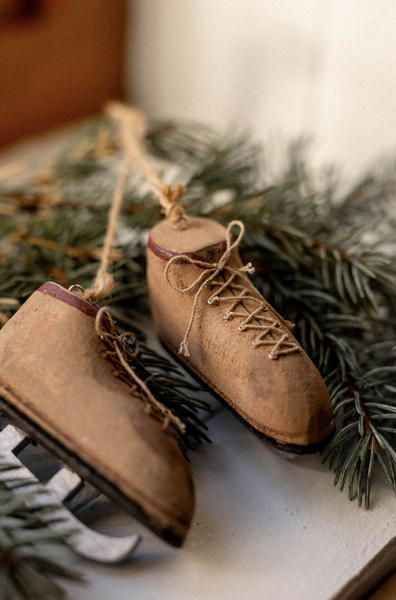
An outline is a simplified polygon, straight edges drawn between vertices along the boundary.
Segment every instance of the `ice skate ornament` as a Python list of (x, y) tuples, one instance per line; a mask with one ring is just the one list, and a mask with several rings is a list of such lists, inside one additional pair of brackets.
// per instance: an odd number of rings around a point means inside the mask
[[(183, 543), (191, 523), (194, 507), (194, 489), (189, 469), (173, 431), (174, 426), (183, 432), (184, 424), (156, 399), (128, 362), (131, 353), (124, 341), (125, 336), (117, 333), (109, 311), (105, 308), (98, 310), (92, 303), (107, 298), (115, 285), (109, 271), (118, 218), (132, 159), (126, 153), (121, 177), (115, 191), (109, 214), (109, 220), (98, 272), (91, 288), (84, 290), (77, 285), (68, 290), (52, 282), (45, 283), (30, 297), (0, 331), (0, 411), (14, 424), (40, 443), (80, 476), (117, 503), (165, 541), (177, 547)], [(136, 545), (136, 536), (114, 545), (114, 559), (119, 560)], [(64, 477), (60, 475), (48, 489), (48, 494), (60, 489), (55, 483)], [(70, 476), (66, 476), (66, 492), (71, 484)], [(97, 549), (99, 556), (104, 545), (98, 543)], [(87, 539), (87, 531), (80, 529), (84, 534), (81, 539)], [(2, 434), (5, 441), (10, 438), (7, 432)]]
[(109, 330), (106, 334), (102, 320), (98, 332), (95, 326), (98, 310), (88, 302), (56, 284), (47, 282), (34, 293), (0, 331), (0, 409), (3, 414), (85, 479), (132, 514), (163, 539), (176, 546), (181, 545), (190, 524), (194, 504), (192, 483), (187, 463), (168, 424), (171, 417), (166, 413), (158, 415), (162, 405), (155, 406), (155, 399), (145, 399), (145, 391), (134, 381), (128, 381), (129, 373), (120, 372), (120, 366), (107, 356), (111, 350), (101, 337), (115, 335)]
[[(283, 450), (298, 453), (315, 452), (327, 444), (334, 432), (335, 421), (328, 390), (319, 373), (289, 329), (289, 323), (277, 313), (253, 285), (246, 275), (253, 270), (251, 265), (243, 265), (237, 249), (245, 228), (240, 221), (231, 223), (227, 229), (215, 221), (207, 218), (187, 217), (179, 203), (184, 189), (181, 185), (168, 186), (159, 180), (143, 148), (144, 122), (141, 114), (128, 107), (112, 104), (108, 112), (118, 126), (120, 140), (126, 155), (139, 166), (149, 181), (166, 217), (150, 231), (147, 256), (147, 274), (153, 319), (159, 336), (165, 346), (208, 385), (242, 422), (271, 444)], [(231, 236), (231, 227), (239, 227), (239, 234), (234, 242)]]

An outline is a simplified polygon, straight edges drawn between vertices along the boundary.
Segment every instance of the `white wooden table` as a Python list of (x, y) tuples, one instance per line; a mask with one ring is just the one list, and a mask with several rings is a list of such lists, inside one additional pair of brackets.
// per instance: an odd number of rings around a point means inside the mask
[[(213, 444), (195, 452), (191, 465), (196, 486), (197, 506), (192, 528), (182, 549), (173, 549), (144, 529), (126, 514), (107, 508), (110, 512), (90, 524), (102, 531), (121, 534), (140, 532), (144, 538), (128, 564), (115, 567), (104, 567), (84, 562), (80, 564), (89, 583), (86, 588), (73, 584), (66, 586), (73, 600), (107, 600), (116, 596), (120, 600), (128, 600), (132, 597), (142, 600), (199, 600), (203, 599), (230, 600), (325, 600), (362, 598), (380, 582), (396, 562), (395, 544), (391, 541), (396, 537), (395, 498), (382, 480), (376, 483), (371, 511), (363, 510), (332, 486), (332, 474), (320, 464), (317, 455), (287, 460), (252, 434), (224, 408), (208, 421)], [(95, 508), (91, 507), (91, 518), (95, 516)]]

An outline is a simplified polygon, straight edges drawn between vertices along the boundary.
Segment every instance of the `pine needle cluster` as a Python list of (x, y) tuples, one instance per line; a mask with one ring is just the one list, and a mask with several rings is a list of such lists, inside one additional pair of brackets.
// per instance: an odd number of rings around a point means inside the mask
[(46, 495), (43, 485), (33, 485), (19, 477), (17, 473), (14, 482), (9, 472), (18, 471), (18, 467), (8, 465), (3, 459), (0, 466), (0, 472), (8, 471), (8, 487), (0, 489), (0, 598), (6, 600), (12, 598), (22, 598), (26, 600), (59, 600), (65, 596), (57, 578), (80, 581), (80, 577), (67, 566), (74, 554), (64, 543), (70, 532), (56, 530), (51, 525), (60, 506), (54, 501), (42, 503), (39, 498)]

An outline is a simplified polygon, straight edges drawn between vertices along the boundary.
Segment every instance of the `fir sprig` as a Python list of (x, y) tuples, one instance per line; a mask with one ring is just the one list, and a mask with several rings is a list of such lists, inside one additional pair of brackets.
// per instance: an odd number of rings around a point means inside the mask
[[(32, 486), (29, 481), (16, 477), (11, 489), (0, 487), (0, 599), (20, 598), (26, 600), (41, 600), (46, 597), (50, 600), (58, 600), (64, 598), (64, 592), (56, 580), (60, 578), (81, 581), (80, 576), (63, 564), (75, 555), (64, 543), (70, 532), (51, 529), (51, 514), (56, 518), (59, 506), (56, 502), (43, 504), (36, 501), (44, 492), (43, 486)], [(18, 469), (3, 459), (0, 467), (0, 471)], [(17, 495), (15, 491), (19, 488), (24, 488)], [(8, 475), (8, 483), (13, 482)]]
[(176, 429), (180, 444), (185, 454), (189, 448), (195, 448), (196, 444), (204, 441), (210, 443), (210, 438), (206, 435), (207, 427), (200, 416), (200, 411), (211, 411), (209, 404), (195, 397), (198, 391), (204, 390), (186, 380), (182, 375), (180, 371), (171, 361), (157, 353), (146, 345), (140, 344), (139, 354), (132, 360), (132, 365), (140, 378), (144, 380), (146, 384), (155, 397), (165, 406), (171, 409), (174, 414), (179, 417), (186, 426), (186, 431), (183, 435)]
[[(244, 258), (253, 262), (257, 268), (255, 282), (275, 308), (296, 323), (294, 332), (320, 370), (330, 390), (337, 418), (337, 435), (322, 456), (335, 474), (335, 482), (343, 488), (348, 482), (350, 496), (369, 506), (372, 473), (378, 466), (384, 470), (390, 484), (396, 490), (394, 467), (396, 444), (393, 415), (396, 404), (395, 360), (396, 320), (395, 316), (396, 280), (396, 221), (390, 209), (396, 190), (394, 166), (374, 170), (344, 194), (333, 170), (319, 172), (310, 168), (303, 144), (292, 144), (283, 171), (275, 177), (267, 172), (262, 151), (247, 135), (224, 136), (205, 126), (176, 123), (153, 123), (147, 137), (148, 150), (163, 168), (167, 182), (182, 181), (188, 187), (184, 205), (191, 212), (216, 218), (225, 222), (238, 217), (245, 222), (247, 230), (242, 251)], [(17, 188), (2, 186), (1, 205), (5, 215), (0, 221), (1, 244), (0, 255), (4, 269), (11, 269), (8, 277), (0, 276), (0, 296), (5, 297), (2, 311), (9, 316), (32, 290), (49, 276), (62, 283), (89, 284), (98, 265), (94, 250), (101, 246), (108, 206), (120, 168), (121, 156), (110, 125), (106, 120), (98, 120), (71, 143), (50, 171)], [(156, 203), (136, 171), (131, 177), (125, 199), (119, 244), (122, 254), (113, 266), (119, 286), (111, 306), (129, 317), (135, 308), (146, 311), (145, 256), (144, 243), (146, 232), (161, 215)]]

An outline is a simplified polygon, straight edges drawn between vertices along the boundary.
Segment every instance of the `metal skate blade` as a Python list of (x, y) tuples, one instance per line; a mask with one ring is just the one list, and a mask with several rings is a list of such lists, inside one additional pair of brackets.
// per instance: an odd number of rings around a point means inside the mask
[[(8, 425), (0, 432), (0, 482), (17, 494), (37, 488), (38, 492), (33, 499), (26, 500), (26, 508), (43, 508), (47, 506), (53, 506), (54, 502), (60, 504), (74, 495), (82, 488), (83, 482), (79, 475), (64, 466), (44, 485), (17, 457), (30, 442), (28, 436), (22, 431), (12, 425)], [(102, 563), (117, 563), (126, 559), (133, 551), (140, 540), (140, 535), (127, 536), (120, 538), (102, 534), (94, 531), (82, 523), (64, 505), (43, 514), (41, 518), (42, 522), (50, 524), (53, 529), (63, 532), (71, 532), (66, 539), (66, 543), (71, 547), (81, 556)], [(10, 466), (14, 468), (2, 471), (1, 466)], [(92, 494), (88, 494), (86, 498), (88, 502), (92, 499)], [(85, 505), (80, 502), (79, 507)]]
[(153, 522), (149, 514), (142, 510), (139, 504), (103, 475), (83, 461), (77, 453), (72, 451), (42, 428), (34, 421), (17, 409), (11, 401), (2, 396), (3, 389), (0, 381), (0, 414), (10, 420), (16, 427), (20, 427), (24, 432), (48, 452), (81, 476), (84, 482), (89, 482), (122, 509), (131, 514), (164, 540), (178, 548), (184, 540), (168, 528), (164, 528), (160, 523)]
[(272, 446), (271, 450), (282, 458), (289, 461), (293, 461), (297, 459), (301, 455), (294, 453), (290, 452), (286, 452), (277, 448), (273, 447)]

